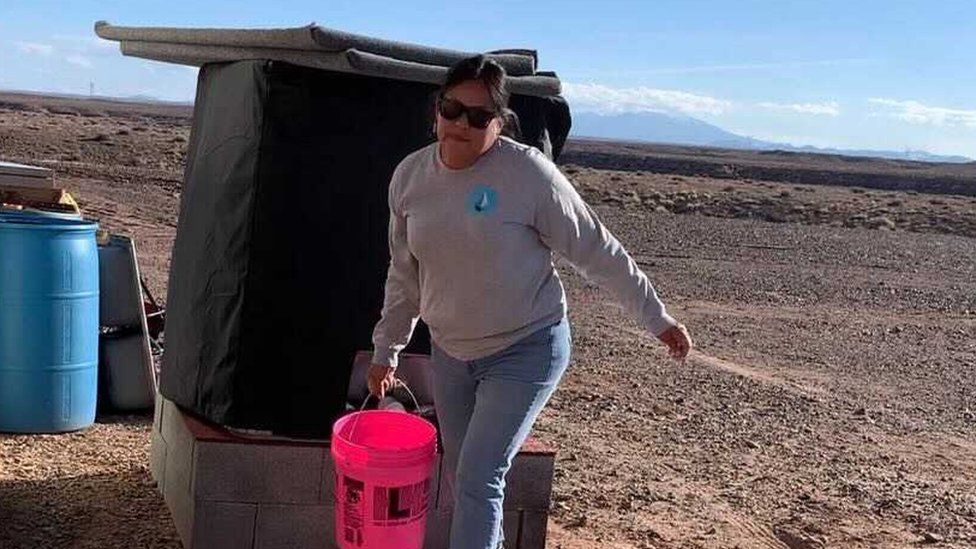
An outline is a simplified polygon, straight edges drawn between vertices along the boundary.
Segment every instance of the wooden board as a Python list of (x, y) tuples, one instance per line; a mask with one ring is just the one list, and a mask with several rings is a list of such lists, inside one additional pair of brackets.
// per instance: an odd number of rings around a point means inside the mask
[(55, 182), (53, 178), (46, 178), (6, 174), (0, 174), (0, 186), (9, 187), (15, 187), (38, 188), (51, 189), (55, 188)]
[(10, 205), (51, 210), (55, 211), (80, 213), (77, 203), (69, 193), (63, 189), (50, 189), (8, 186), (0, 186), (0, 205)]
[(36, 188), (46, 188), (51, 189), (55, 188), (54, 173), (51, 169), (0, 161), (0, 186), (12, 186)]
[(0, 161), (0, 176), (5, 175), (17, 175), (31, 177), (37, 177), (50, 179), (53, 178), (53, 171), (47, 168), (26, 165), (3, 161)]

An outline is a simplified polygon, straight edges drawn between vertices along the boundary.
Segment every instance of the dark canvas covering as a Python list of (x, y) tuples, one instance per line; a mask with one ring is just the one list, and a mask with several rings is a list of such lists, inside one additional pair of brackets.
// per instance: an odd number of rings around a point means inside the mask
[[(371, 349), (371, 332), (380, 314), (388, 260), (388, 184), (394, 168), (404, 156), (432, 141), (431, 99), (436, 85), (328, 71), (274, 61), (251, 60), (207, 65), (200, 70), (179, 222), (170, 272), (165, 356), (161, 376), (161, 393), (188, 410), (227, 426), (268, 430), (289, 436), (326, 438), (332, 421), (343, 411), (355, 351)], [(560, 97), (515, 96), (511, 104), (521, 118), (525, 141), (550, 154), (558, 155), (569, 129), (569, 109)], [(429, 353), (429, 335), (421, 322), (407, 352)]]

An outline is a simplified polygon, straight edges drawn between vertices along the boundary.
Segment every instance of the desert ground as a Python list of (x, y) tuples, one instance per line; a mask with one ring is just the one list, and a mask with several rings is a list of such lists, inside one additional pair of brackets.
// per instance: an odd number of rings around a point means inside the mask
[[(937, 165), (779, 153), (754, 153), (571, 140), (560, 162), (564, 172), (649, 276), (673, 315), (688, 325), (698, 347), (684, 364), (668, 359), (663, 348), (616, 305), (611, 295), (560, 264), (570, 301), (574, 351), (570, 370), (535, 428), (535, 435), (558, 448), (550, 548), (875, 548), (976, 546), (976, 165)], [(0, 94), (0, 159), (51, 167), (89, 216), (110, 230), (135, 237), (142, 271), (155, 295), (164, 299), (191, 114), (189, 107)], [(110, 415), (83, 432), (53, 436), (0, 436), (0, 547), (177, 548), (179, 543), (169, 515), (148, 474), (150, 417)]]

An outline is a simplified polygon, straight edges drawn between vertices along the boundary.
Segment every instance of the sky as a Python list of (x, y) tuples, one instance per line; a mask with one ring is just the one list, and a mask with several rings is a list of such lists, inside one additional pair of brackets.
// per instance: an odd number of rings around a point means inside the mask
[(121, 56), (116, 43), (98, 40), (92, 29), (100, 18), (116, 25), (203, 27), (289, 27), (312, 23), (366, 35), (469, 51), (526, 46), (539, 51), (540, 68), (558, 72), (572, 111), (610, 113), (658, 111), (686, 114), (745, 136), (797, 145), (863, 149), (916, 150), (976, 157), (976, 1), (749, 1), (658, 1), (572, 0), (429, 2), (291, 0), (280, 2), (93, 0), (1, 0), (0, 5), (0, 89), (88, 94), (93, 83), (96, 95), (149, 97), (190, 102), (194, 94), (196, 69)]

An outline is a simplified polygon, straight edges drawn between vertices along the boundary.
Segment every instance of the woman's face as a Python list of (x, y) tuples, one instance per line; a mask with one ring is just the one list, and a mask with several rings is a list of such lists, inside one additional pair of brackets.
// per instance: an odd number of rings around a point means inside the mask
[[(490, 148), (501, 133), (502, 123), (499, 117), (494, 117), (485, 129), (479, 129), (468, 123), (467, 113), (452, 120), (445, 119), (438, 110), (436, 117), (436, 134), (441, 146), (442, 156), (466, 163), (471, 162)], [(468, 107), (478, 107), (489, 110), (493, 110), (489, 94), (483, 83), (476, 80), (469, 80), (451, 87), (444, 93), (444, 97), (461, 103)]]

